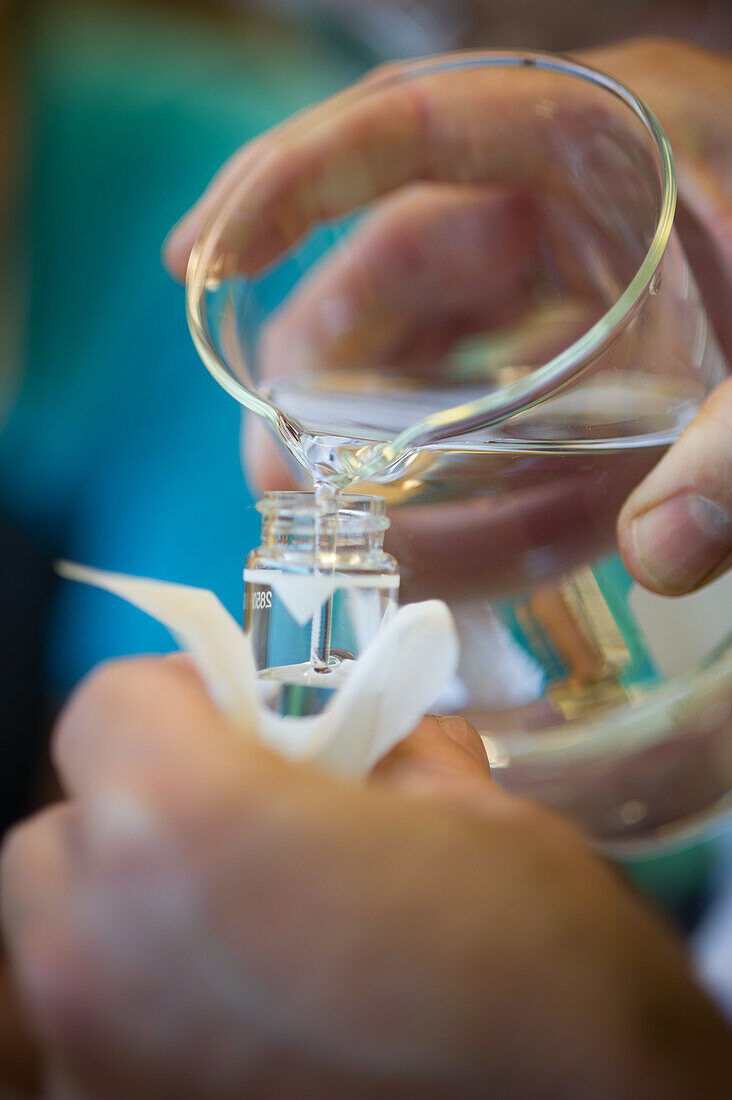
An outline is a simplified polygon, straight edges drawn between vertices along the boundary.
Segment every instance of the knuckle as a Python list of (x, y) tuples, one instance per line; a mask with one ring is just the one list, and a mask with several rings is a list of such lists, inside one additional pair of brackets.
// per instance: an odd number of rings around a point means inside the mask
[(686, 45), (673, 37), (664, 35), (648, 35), (638, 37), (629, 41), (622, 47), (627, 53), (639, 55), (650, 61), (665, 62), (686, 50)]
[(90, 672), (81, 682), (72, 695), (61, 714), (53, 733), (51, 749), (54, 762), (60, 763), (70, 756), (74, 756), (86, 745), (88, 738), (95, 735), (95, 731), (112, 715), (119, 715), (129, 702), (132, 685), (136, 680), (141, 670), (149, 664), (149, 659), (125, 659), (105, 662)]
[(604, 47), (597, 51), (590, 51), (589, 58), (597, 62), (601, 68), (605, 67), (635, 86), (636, 80), (641, 81), (645, 87), (649, 81), (664, 80), (681, 64), (687, 66), (700, 55), (700, 47), (663, 35), (650, 35), (638, 37)]

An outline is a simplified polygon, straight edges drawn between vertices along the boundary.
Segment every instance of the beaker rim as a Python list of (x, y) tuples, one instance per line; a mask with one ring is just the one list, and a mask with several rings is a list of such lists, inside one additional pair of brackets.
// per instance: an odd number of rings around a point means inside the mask
[[(677, 184), (672, 151), (667, 137), (654, 113), (636, 93), (616, 77), (564, 55), (536, 50), (513, 49), (458, 51), (384, 66), (384, 72), (341, 93), (345, 105), (368, 98), (378, 92), (418, 76), (452, 70), (485, 67), (526, 67), (552, 72), (586, 81), (618, 98), (640, 119), (653, 145), (660, 170), (660, 206), (653, 235), (642, 262), (623, 292), (586, 332), (532, 373), (465, 405), (453, 406), (416, 422), (379, 450), (383, 462), (387, 449), (397, 455), (464, 430), (467, 416), (471, 421), (470, 431), (516, 416), (552, 396), (587, 369), (633, 315), (646, 294), (667, 246), (673, 225), (677, 195)], [(219, 234), (231, 214), (231, 203), (257, 164), (236, 178), (211, 214), (190, 254), (186, 275), (186, 305), (189, 328), (204, 365), (230, 395), (277, 427), (281, 427), (283, 416), (274, 404), (239, 381), (230, 371), (210, 336), (203, 303), (207, 284), (208, 269)], [(287, 124), (290, 135), (298, 125), (305, 131), (313, 125), (307, 118)]]

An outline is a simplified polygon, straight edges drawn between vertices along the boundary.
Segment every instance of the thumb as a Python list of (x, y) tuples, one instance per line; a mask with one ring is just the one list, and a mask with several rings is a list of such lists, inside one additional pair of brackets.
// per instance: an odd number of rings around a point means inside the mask
[(481, 738), (472, 725), (462, 717), (424, 717), (413, 732), (377, 764), (371, 774), (372, 780), (409, 795), (446, 801), (454, 806), (482, 814), (492, 814), (512, 797), (491, 780), (487, 754)]
[(626, 501), (618, 519), (618, 542), (623, 559), (631, 574), (645, 587), (664, 595), (678, 595), (689, 592), (716, 578), (732, 564), (732, 382), (731, 378), (711, 394), (694, 420), (656, 467)]

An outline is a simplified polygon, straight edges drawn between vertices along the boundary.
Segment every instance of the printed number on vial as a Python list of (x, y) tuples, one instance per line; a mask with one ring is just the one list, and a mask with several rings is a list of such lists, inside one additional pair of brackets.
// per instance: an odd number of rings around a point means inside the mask
[(252, 610), (260, 610), (266, 608), (271, 610), (272, 604), (272, 595), (271, 591), (263, 591), (259, 592), (255, 592), (252, 597)]

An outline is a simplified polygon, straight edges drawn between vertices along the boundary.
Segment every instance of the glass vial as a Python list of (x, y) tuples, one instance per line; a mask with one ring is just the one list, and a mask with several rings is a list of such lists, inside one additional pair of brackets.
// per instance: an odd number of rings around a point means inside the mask
[[(280, 714), (300, 715), (319, 713), (360, 655), (371, 642), (385, 617), (396, 607), (399, 582), (398, 564), (382, 547), (388, 524), (383, 497), (343, 495), (340, 500), (327, 560), (316, 563), (316, 507), (313, 492), (267, 492), (257, 506), (262, 516), (261, 546), (249, 554), (244, 572), (245, 588), (244, 628), (251, 638), (263, 699)], [(310, 661), (313, 631), (327, 632), (330, 656), (325, 669), (316, 669)]]

